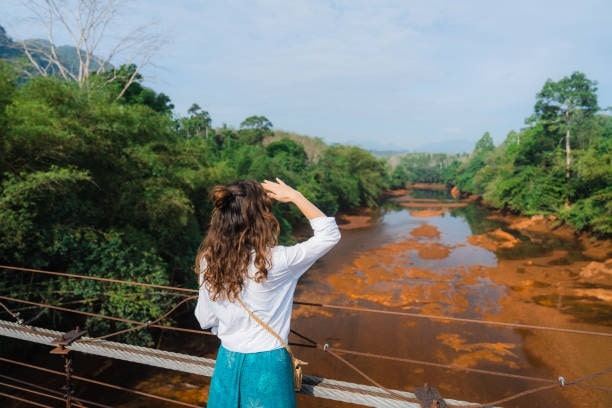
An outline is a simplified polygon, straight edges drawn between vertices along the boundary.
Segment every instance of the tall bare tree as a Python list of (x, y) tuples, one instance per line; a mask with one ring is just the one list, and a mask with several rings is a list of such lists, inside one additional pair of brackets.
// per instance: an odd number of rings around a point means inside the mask
[[(35, 41), (23, 41), (23, 47), (26, 55), (38, 74), (43, 75), (57, 74), (68, 80), (76, 81), (80, 86), (84, 86), (91, 75), (111, 71), (115, 75), (106, 75), (107, 81), (121, 80), (124, 85), (118, 97), (119, 99), (128, 87), (137, 79), (140, 71), (134, 70), (129, 78), (118, 78), (120, 70), (113, 68), (114, 60), (122, 58), (121, 65), (133, 64), (141, 69), (150, 63), (151, 57), (163, 46), (162, 36), (154, 31), (154, 23), (129, 28), (122, 34), (117, 23), (121, 20), (120, 8), (126, 6), (128, 0), (22, 0), (23, 4), (30, 10), (36, 22), (41, 24), (45, 27), (49, 44)], [(59, 35), (69, 38), (76, 51), (76, 66), (67, 66), (66, 58), (61, 58), (56, 41)]]

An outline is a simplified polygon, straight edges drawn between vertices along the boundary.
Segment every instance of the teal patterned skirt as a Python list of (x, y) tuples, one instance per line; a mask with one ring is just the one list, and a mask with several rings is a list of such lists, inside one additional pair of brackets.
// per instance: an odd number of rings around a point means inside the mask
[(253, 353), (241, 353), (230, 351), (220, 346), (217, 356), (215, 367), (211, 382), (207, 406), (209, 408), (296, 408), (296, 403), (291, 360), (287, 351), (283, 348), (270, 351)]

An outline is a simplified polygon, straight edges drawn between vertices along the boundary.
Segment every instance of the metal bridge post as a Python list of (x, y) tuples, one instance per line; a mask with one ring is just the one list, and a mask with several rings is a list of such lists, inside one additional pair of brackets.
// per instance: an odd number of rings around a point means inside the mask
[(414, 392), (422, 408), (447, 408), (447, 404), (441, 396), (436, 388), (429, 387), (429, 384), (425, 383), (424, 387), (416, 387)]
[(71, 402), (74, 391), (72, 380), (72, 374), (73, 370), (72, 365), (72, 359), (70, 356), (70, 350), (65, 347), (81, 337), (88, 332), (85, 330), (80, 330), (77, 328), (60, 336), (50, 343), (56, 346), (50, 353), (53, 354), (57, 354), (63, 356), (64, 360), (64, 367), (66, 375), (66, 383), (63, 388), (65, 391), (66, 408), (71, 408)]

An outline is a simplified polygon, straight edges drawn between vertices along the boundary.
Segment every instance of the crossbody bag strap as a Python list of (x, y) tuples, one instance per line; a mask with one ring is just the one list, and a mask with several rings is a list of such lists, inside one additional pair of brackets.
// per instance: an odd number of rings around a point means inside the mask
[(288, 344), (281, 338), (279, 334), (275, 331), (267, 324), (260, 318), (251, 311), (243, 302), (240, 298), (236, 297), (237, 302), (242, 306), (242, 308), (246, 310), (252, 318), (256, 321), (277, 339), (281, 342), (281, 343), (286, 349), (293, 358), (293, 354)]

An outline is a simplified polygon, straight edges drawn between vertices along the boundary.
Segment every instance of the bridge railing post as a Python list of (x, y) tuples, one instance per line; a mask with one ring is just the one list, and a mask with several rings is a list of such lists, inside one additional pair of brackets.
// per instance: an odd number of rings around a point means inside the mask
[(72, 404), (72, 396), (74, 393), (74, 389), (72, 381), (72, 375), (73, 371), (72, 364), (72, 359), (70, 355), (70, 350), (65, 347), (78, 339), (88, 332), (85, 330), (79, 330), (78, 327), (62, 335), (51, 342), (51, 345), (57, 346), (49, 353), (63, 356), (64, 360), (64, 369), (66, 376), (66, 383), (62, 388), (65, 392), (66, 408), (71, 408)]
[(448, 408), (446, 403), (436, 388), (431, 387), (426, 382), (423, 387), (416, 387), (414, 392), (422, 408)]

